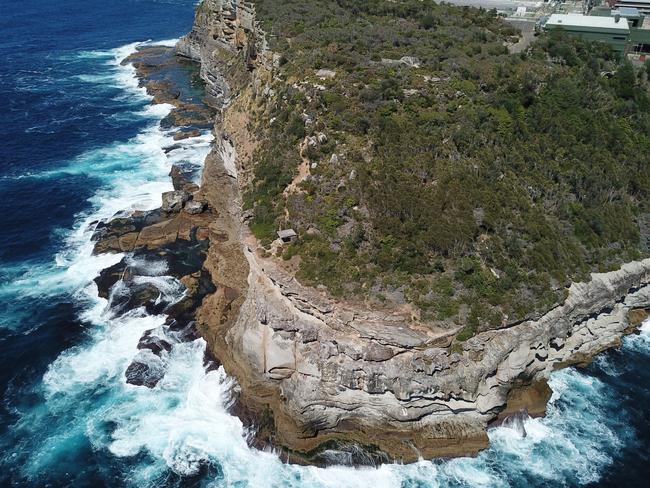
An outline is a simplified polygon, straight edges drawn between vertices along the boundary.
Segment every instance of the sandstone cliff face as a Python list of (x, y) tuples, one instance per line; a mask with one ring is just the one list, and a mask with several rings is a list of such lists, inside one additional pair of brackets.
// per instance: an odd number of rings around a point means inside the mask
[(273, 57), (267, 46), (266, 35), (259, 27), (255, 17), (254, 5), (249, 2), (234, 0), (203, 0), (197, 8), (195, 20), (192, 31), (182, 38), (176, 47), (177, 53), (201, 63), (201, 75), (205, 82), (208, 98), (212, 105), (221, 108), (227, 104), (231, 95), (230, 89), (239, 88), (233, 76), (243, 66), (245, 70), (263, 67), (270, 68), (273, 62)]
[[(248, 267), (239, 262), (235, 269), (247, 273), (247, 286), (239, 282), (237, 312), (227, 320), (216, 310), (221, 301), (207, 299), (201, 311), (202, 330), (217, 357), (240, 382), (243, 397), (254, 410), (269, 406), (275, 421), (275, 443), (294, 451), (309, 452), (329, 439), (375, 446), (391, 458), (412, 461), (418, 458), (473, 453), (487, 446), (486, 426), (505, 410), (513, 390), (543, 382), (554, 369), (588, 361), (593, 355), (619, 344), (621, 336), (631, 330), (627, 317), (631, 309), (650, 307), (650, 259), (627, 264), (618, 271), (593, 275), (590, 282), (572, 284), (565, 302), (536, 320), (478, 334), (453, 351), (450, 346), (455, 330), (439, 330), (419, 322), (406, 312), (369, 310), (332, 300), (315, 290), (303, 286), (272, 260), (260, 257), (254, 241), (241, 226), (236, 188), (237, 168), (251, 166), (250, 153), (234, 162), (235, 148), (249, 144), (245, 130), (230, 132), (231, 141), (218, 134), (219, 144), (211, 156), (228, 178), (231, 197), (224, 215), (230, 216), (231, 245), (239, 234), (240, 250), (231, 249), (229, 257), (247, 261)], [(251, 4), (220, 0), (206, 0), (200, 5), (193, 30), (178, 44), (177, 51), (199, 61), (213, 103), (222, 108), (237, 94), (249, 90), (268, 96), (270, 89), (262, 80), (268, 80), (273, 69), (273, 55), (269, 52)], [(245, 103), (226, 108), (224, 118), (245, 116)], [(223, 260), (215, 268), (222, 281), (233, 278)], [(516, 408), (527, 407), (525, 396), (519, 396)], [(204, 186), (214, 185), (208, 172), (204, 177)], [(225, 81), (238, 91), (230, 93)]]
[(284, 399), (281, 413), (290, 419), (286, 429), (279, 425), (278, 439), (290, 446), (309, 451), (336, 432), (344, 438), (377, 445), (388, 454), (411, 461), (418, 453), (425, 456), (454, 455), (470, 452), (485, 446), (484, 428), (506, 407), (509, 392), (514, 386), (527, 385), (547, 378), (554, 369), (586, 361), (601, 351), (619, 344), (621, 337), (629, 327), (627, 313), (631, 309), (650, 305), (650, 259), (625, 265), (620, 271), (593, 275), (591, 282), (573, 284), (566, 302), (535, 321), (525, 322), (506, 329), (484, 332), (468, 340), (460, 353), (449, 351), (446, 332), (437, 332), (415, 324), (407, 317), (351, 309), (333, 302), (302, 286), (269, 262), (265, 262), (247, 250), (250, 268), (248, 294), (236, 324), (227, 334), (228, 343), (245, 361), (249, 375), (261, 382), (276, 383)]

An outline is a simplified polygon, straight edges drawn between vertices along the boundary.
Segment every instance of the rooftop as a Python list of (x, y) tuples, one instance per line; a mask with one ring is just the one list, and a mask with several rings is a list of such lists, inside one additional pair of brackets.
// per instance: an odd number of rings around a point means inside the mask
[(284, 230), (279, 230), (277, 233), (278, 237), (284, 241), (289, 241), (296, 237), (297, 237), (297, 233), (292, 229), (288, 229)]
[(564, 26), (581, 27), (586, 27), (606, 29), (614, 29), (626, 32), (630, 32), (627, 20), (619, 20), (617, 23), (615, 17), (586, 16), (581, 14), (552, 14), (545, 25), (548, 26), (560, 27)]
[(614, 9), (611, 11), (611, 15), (615, 15), (617, 13), (624, 17), (636, 17), (640, 16), (640, 13), (638, 9), (634, 7), (619, 7), (618, 9)]

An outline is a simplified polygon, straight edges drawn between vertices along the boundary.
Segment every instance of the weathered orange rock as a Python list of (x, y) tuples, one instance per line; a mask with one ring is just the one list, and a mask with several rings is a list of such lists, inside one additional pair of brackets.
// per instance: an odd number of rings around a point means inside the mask
[(640, 309), (636, 308), (638, 309), (633, 309), (629, 311), (628, 315), (628, 319), (631, 325), (636, 326), (648, 319), (649, 315), (647, 309)]

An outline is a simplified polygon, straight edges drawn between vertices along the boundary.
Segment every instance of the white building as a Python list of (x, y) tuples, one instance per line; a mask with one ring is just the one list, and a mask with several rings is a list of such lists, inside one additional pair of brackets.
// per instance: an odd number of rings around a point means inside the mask
[(588, 40), (604, 42), (612, 46), (615, 51), (624, 52), (628, 44), (630, 37), (630, 29), (627, 20), (620, 17), (587, 16), (580, 14), (552, 14), (544, 26), (546, 30), (561, 29), (572, 35), (580, 37)]
[(617, 8), (626, 7), (635, 8), (639, 10), (639, 12), (645, 15), (650, 15), (650, 0), (616, 0), (614, 6)]

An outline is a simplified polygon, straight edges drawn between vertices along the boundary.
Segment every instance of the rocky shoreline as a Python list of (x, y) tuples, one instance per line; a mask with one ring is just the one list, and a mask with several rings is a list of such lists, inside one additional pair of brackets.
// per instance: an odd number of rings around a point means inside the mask
[(488, 446), (487, 426), (495, 422), (511, 422), (523, 413), (543, 416), (550, 393), (546, 380), (555, 369), (588, 363), (597, 353), (619, 345), (622, 335), (633, 332), (645, 317), (650, 303), (650, 259), (626, 264), (618, 271), (593, 275), (590, 282), (572, 284), (565, 301), (539, 318), (477, 334), (457, 349), (450, 347), (456, 330), (439, 329), (419, 321), (404, 310), (378, 310), (331, 299), (323, 292), (303, 286), (281, 264), (263, 254), (243, 223), (240, 190), (247, 180), (255, 144), (248, 122), (274, 95), (271, 86), (275, 60), (254, 17), (254, 7), (248, 3), (234, 9), (229, 1), (205, 0), (198, 12), (193, 30), (176, 47), (178, 55), (199, 62), (211, 110), (184, 95), (163, 74), (178, 62), (169, 49), (151, 48), (129, 58), (156, 103), (170, 103), (176, 107), (163, 123), (178, 127), (179, 139), (213, 121), (216, 140), (205, 165), (200, 186), (184, 176), (182, 168), (173, 169), (174, 191), (164, 195), (162, 209), (117, 218), (96, 228), (96, 252), (127, 251), (142, 259), (154, 257), (167, 260), (171, 271), (187, 289), (182, 299), (170, 306), (152, 289), (134, 282), (139, 271), (124, 260), (98, 277), (99, 292), (109, 297), (116, 282), (135, 284), (122, 307), (144, 305), (152, 312), (170, 315), (165, 331), (145, 333), (138, 346), (141, 352), (126, 373), (128, 382), (152, 387), (165, 369), (154, 358), (174, 340), (190, 340), (198, 334), (206, 340), (215, 365), (220, 363), (240, 383), (232, 411), (257, 433), (251, 441), (256, 447), (276, 446), (287, 461), (318, 464), (367, 464), (475, 454)]
[[(163, 207), (150, 211), (118, 215), (108, 222), (96, 222), (93, 237), (95, 253), (126, 253), (126, 257), (115, 265), (102, 271), (95, 280), (100, 297), (107, 298), (113, 313), (120, 315), (143, 306), (148, 314), (166, 314), (168, 318), (162, 327), (143, 333), (138, 345), (139, 352), (125, 373), (127, 383), (153, 388), (165, 374), (165, 356), (176, 343), (192, 341), (199, 337), (196, 327), (195, 313), (205, 297), (217, 291), (204, 265), (210, 241), (211, 225), (217, 215), (205, 198), (196, 180), (198, 169), (181, 163), (172, 166), (170, 174), (174, 189), (162, 195)], [(171, 112), (161, 121), (161, 127), (174, 132), (173, 140), (179, 142), (192, 137), (198, 137), (213, 124), (215, 111), (201, 101), (201, 89), (188, 81), (196, 67), (174, 55), (173, 49), (159, 46), (142, 47), (123, 62), (135, 65), (138, 78), (153, 98), (152, 103), (172, 104)], [(206, 366), (215, 367), (219, 364), (212, 356), (205, 356)], [(178, 147), (172, 146), (164, 150), (169, 153)], [(161, 277), (161, 266), (165, 277)]]

